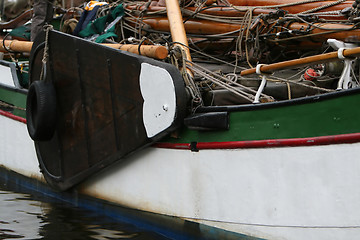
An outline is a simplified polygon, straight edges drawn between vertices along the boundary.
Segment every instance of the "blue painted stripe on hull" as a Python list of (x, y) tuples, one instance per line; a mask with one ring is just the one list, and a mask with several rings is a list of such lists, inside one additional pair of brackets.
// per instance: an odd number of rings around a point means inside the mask
[(112, 204), (108, 202), (79, 194), (76, 189), (64, 192), (58, 192), (53, 190), (48, 186), (40, 181), (23, 176), (17, 173), (4, 168), (0, 167), (0, 181), (9, 184), (15, 184), (18, 191), (37, 195), (41, 195), (65, 202), (73, 205), (79, 207), (105, 215), (118, 221), (127, 223), (136, 226), (137, 228), (158, 233), (172, 239), (187, 240), (215, 239), (258, 240), (264, 240), (262, 239), (231, 232), (216, 228), (203, 225), (173, 217), (126, 208)]

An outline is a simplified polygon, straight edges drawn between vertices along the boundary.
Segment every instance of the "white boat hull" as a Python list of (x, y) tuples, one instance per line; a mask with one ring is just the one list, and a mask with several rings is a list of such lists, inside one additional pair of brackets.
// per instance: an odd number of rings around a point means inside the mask
[(248, 235), (270, 239), (340, 239), (357, 239), (360, 235), (360, 202), (360, 190), (356, 190), (360, 183), (360, 163), (355, 156), (360, 153), (360, 143), (304, 147), (292, 147), (257, 149), (215, 150), (202, 150), (195, 152), (184, 150), (175, 150), (150, 148), (132, 157), (126, 165), (120, 164), (90, 180), (83, 185), (83, 192), (97, 197), (103, 196), (106, 200), (133, 208), (184, 218)]
[[(357, 158), (360, 154), (360, 143), (331, 145), (250, 149), (216, 150), (202, 150), (196, 151), (155, 148), (148, 148), (131, 156), (125, 162), (117, 163), (86, 181), (77, 188), (80, 193), (130, 208), (172, 216), (230, 231), (256, 237), (270, 239), (357, 239), (360, 235), (360, 174), (360, 163)], [(25, 124), (1, 115), (0, 122), (2, 137), (0, 141), (1, 151), (0, 165), (28, 177), (44, 181), (39, 169), (33, 144), (28, 135)]]
[(22, 122), (17, 121), (7, 117), (0, 114), (0, 124), (1, 128), (0, 147), (1, 148), (0, 155), (0, 165), (10, 170), (14, 171), (23, 175), (27, 177), (35, 178), (44, 181), (41, 173), (39, 167), (33, 142), (27, 133), (27, 129), (26, 125)]

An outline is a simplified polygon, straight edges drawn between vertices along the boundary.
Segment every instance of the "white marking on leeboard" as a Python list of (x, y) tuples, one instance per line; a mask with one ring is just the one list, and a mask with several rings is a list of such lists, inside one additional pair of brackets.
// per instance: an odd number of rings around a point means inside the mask
[(172, 78), (168, 71), (162, 68), (146, 63), (141, 63), (140, 80), (140, 89), (144, 100), (143, 109), (143, 121), (147, 135), (150, 138), (156, 135), (170, 127), (174, 120), (176, 112), (176, 98), (175, 89)]

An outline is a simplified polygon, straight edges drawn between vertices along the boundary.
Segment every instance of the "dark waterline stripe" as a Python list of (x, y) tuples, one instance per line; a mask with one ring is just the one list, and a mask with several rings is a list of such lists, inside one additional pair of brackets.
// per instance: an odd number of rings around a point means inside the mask
[(55, 191), (45, 184), (35, 179), (29, 178), (5, 168), (0, 165), (0, 182), (5, 181), (6, 183), (15, 184), (21, 191), (39, 196), (41, 195), (71, 204), (75, 206), (95, 212), (109, 217), (120, 222), (130, 224), (140, 229), (157, 233), (171, 239), (178, 240), (200, 240), (204, 239), (211, 240), (225, 239), (234, 240), (265, 240), (262, 239), (211, 227), (182, 219), (177, 217), (168, 216), (139, 210), (122, 207), (103, 200), (94, 198), (80, 194), (76, 189), (71, 189), (70, 191), (62, 192)]

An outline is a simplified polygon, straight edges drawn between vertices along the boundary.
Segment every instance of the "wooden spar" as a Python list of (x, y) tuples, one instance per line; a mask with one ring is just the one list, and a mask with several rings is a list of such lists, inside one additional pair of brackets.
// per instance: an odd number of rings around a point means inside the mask
[[(302, 2), (306, 2), (304, 1), (300, 2), (300, 1), (298, 0), (228, 0), (228, 2), (232, 4), (237, 3), (240, 5), (245, 6), (261, 6), (276, 5), (292, 3), (298, 2), (302, 3)], [(344, 2), (354, 2), (351, 0), (347, 0)], [(330, 2), (336, 2), (334, 1), (328, 0), (329, 3)], [(327, 1), (320, 1), (323, 2), (327, 2)]]
[[(357, 41), (360, 40), (360, 31), (358, 28), (354, 28), (353, 24), (350, 25), (338, 23), (314, 23), (311, 25), (311, 29), (310, 34), (314, 34), (315, 35), (309, 36), (312, 40), (319, 41), (325, 41), (330, 38), (333, 38), (339, 40), (346, 41), (350, 39), (353, 41)], [(302, 30), (307, 28), (309, 24), (303, 23), (294, 22), (288, 26), (289, 31), (290, 30)], [(338, 30), (341, 29), (343, 30)]]
[(186, 55), (187, 56), (185, 56), (188, 61), (191, 61), (191, 57), (190, 52), (188, 46), (188, 42), (185, 29), (183, 22), (182, 16), (178, 0), (165, 0), (169, 27), (171, 33), (172, 41), (180, 43), (181, 44), (178, 44), (184, 51)]
[[(306, 3), (306, 1), (292, 0), (228, 0), (229, 3), (236, 6), (273, 6), (284, 5), (294, 3), (300, 3), (296, 6), (314, 3), (318, 3), (309, 1), (309, 3)], [(325, 5), (327, 4), (337, 2), (335, 1), (327, 0), (329, 1), (318, 1), (321, 5)], [(342, 3), (336, 5), (340, 5), (345, 4), (350, 4), (350, 5), (354, 2), (350, 0), (348, 0)]]
[[(338, 53), (337, 51), (335, 52), (328, 53), (317, 55), (311, 56), (303, 58), (287, 61), (264, 65), (260, 66), (260, 71), (266, 73), (271, 73), (275, 71), (280, 70), (291, 68), (317, 64), (334, 61), (334, 60), (338, 59)], [(343, 52), (344, 57), (355, 57), (360, 56), (360, 47), (355, 48), (342, 50), (344, 51)], [(245, 70), (241, 71), (241, 76), (249, 75), (252, 74), (256, 73), (256, 68), (252, 68)]]
[[(310, 33), (301, 36), (297, 36), (299, 41), (304, 41), (308, 36), (312, 39), (310, 40), (325, 41), (330, 38), (334, 38), (343, 41), (350, 39), (356, 39), (360, 40), (360, 29), (354, 28), (354, 25), (350, 25), (338, 23), (313, 23), (311, 29)], [(223, 34), (228, 33), (233, 36), (237, 36), (238, 34), (237, 30), (241, 29), (242, 26), (239, 24), (225, 23), (221, 23), (208, 20), (200, 20), (192, 19), (185, 22), (184, 25), (187, 33), (194, 34), (204, 35), (205, 38), (207, 34), (208, 35)], [(142, 21), (155, 30), (162, 31), (169, 31), (169, 22), (166, 18), (160, 17), (155, 17), (151, 18), (147, 18)], [(302, 30), (308, 28), (308, 24), (304, 23), (300, 23), (294, 22), (286, 27), (290, 30)], [(284, 30), (280, 27), (275, 27), (272, 33), (276, 33)], [(283, 41), (287, 39), (286, 38), (279, 40)], [(338, 29), (343, 29), (341, 31)], [(277, 41), (276, 39), (273, 41)]]
[[(167, 48), (163, 46), (147, 45), (141, 45), (140, 48), (140, 54), (149, 57), (161, 60), (166, 58), (168, 54)], [(16, 52), (30, 52), (33, 44), (33, 42), (26, 41), (12, 40), (5, 40), (5, 45), (6, 49)], [(116, 44), (101, 44), (110, 47), (137, 54), (139, 54), (139, 47), (138, 45)], [(0, 51), (4, 52), (5, 51), (2, 39), (0, 42)]]
[[(245, 14), (249, 9), (249, 7), (238, 6), (236, 9), (233, 7), (217, 6), (213, 6), (210, 8), (205, 8), (200, 11), (201, 15), (202, 14), (205, 14), (217, 16), (236, 17), (243, 17)], [(166, 11), (166, 7), (158, 6), (148, 6), (150, 7), (128, 4), (123, 7), (128, 10), (135, 11), (135, 10), (139, 11), (146, 10), (147, 13), (149, 13), (161, 11)], [(261, 14), (268, 14), (277, 10), (272, 9), (265, 9), (257, 8), (252, 11), (254, 16)], [(184, 17), (185, 16), (189, 16), (193, 14), (195, 12), (199, 11), (196, 7), (187, 7), (183, 9), (188, 11), (183, 12)], [(136, 14), (136, 12), (133, 13)]]
[[(206, 20), (202, 20), (190, 19), (183, 24), (185, 28), (187, 33), (198, 34), (209, 35), (214, 34), (218, 34), (230, 32), (238, 30), (241, 28), (241, 24), (236, 24), (222, 23)], [(156, 17), (152, 18), (143, 19), (144, 23), (149, 25), (152, 29), (160, 31), (169, 31), (170, 28), (168, 19), (161, 17)], [(234, 35), (238, 35), (238, 33), (234, 33)]]
[(107, 46), (121, 50), (137, 54), (161, 60), (166, 58), (168, 54), (168, 51), (166, 47), (158, 45), (141, 45), (140, 48), (140, 54), (139, 51), (139, 47), (138, 45), (120, 44), (101, 44)]
[[(28, 41), (10, 40), (4, 40), (6, 41), (1, 40), (0, 43), (0, 51), (2, 52), (6, 52), (6, 50), (8, 50), (16, 52), (30, 52), (33, 44), (33, 42)], [(4, 47), (5, 44), (5, 49)]]
[[(247, 5), (249, 6), (242, 5), (231, 7), (218, 6), (214, 6), (210, 8), (205, 8), (200, 11), (195, 7), (187, 7), (183, 9), (193, 13), (199, 11), (199, 13), (204, 14), (219, 16), (238, 17), (242, 17), (247, 11), (252, 10), (253, 16), (257, 16), (261, 14), (269, 14), (270, 12), (274, 12), (278, 9), (282, 9), (288, 11), (288, 13), (293, 14), (299, 13), (320, 7), (324, 6), (327, 3), (332, 3), (330, 1), (326, 2), (321, 2), (307, 3), (297, 5), (280, 7), (274, 7), (280, 4), (275, 4), (273, 8), (267, 8), (266, 4), (265, 6)], [(146, 10), (147, 13), (162, 11), (166, 11), (166, 7), (158, 6), (148, 6), (150, 7), (143, 6), (133, 5), (125, 5), (125, 8), (132, 11), (136, 10), (139, 11)], [(347, 7), (352, 7), (352, 2), (346, 2), (336, 5), (327, 7), (323, 9), (314, 12), (320, 13), (319, 12), (337, 11), (341, 10)], [(346, 19), (346, 16), (333, 14), (329, 16), (321, 16), (322, 18), (327, 19)], [(184, 10), (183, 15), (192, 15)]]
[[(254, 8), (254, 6), (236, 6), (232, 7), (220, 6), (213, 6), (210, 8), (204, 8), (200, 11), (195, 7), (185, 7), (184, 10), (189, 10), (183, 12), (183, 16), (190, 16), (194, 13), (199, 11), (199, 13), (204, 14), (217, 16), (236, 17), (243, 17), (247, 11), (252, 10), (252, 15), (257, 16), (261, 14), (268, 14), (272, 12), (275, 12), (278, 8), (261, 8), (261, 6)], [(280, 8), (287, 11), (291, 14), (299, 13), (305, 11), (319, 7), (324, 5), (323, 1), (320, 3), (316, 2), (314, 3), (307, 3), (307, 4), (284, 7)], [(145, 5), (141, 6), (130, 4), (123, 6), (128, 10), (133, 11), (136, 15), (136, 11), (140, 12), (144, 10), (148, 13), (158, 12), (161, 11), (165, 12), (167, 7), (159, 6), (150, 6), (146, 7)], [(347, 7), (353, 7), (350, 3), (346, 2), (340, 5), (336, 5), (316, 12), (341, 10)], [(345, 20), (347, 16), (341, 15), (333, 15), (327, 16), (325, 15), (320, 18), (327, 19), (335, 19), (339, 20), (341, 19)], [(158, 15), (162, 15), (159, 12)]]
[[(346, 2), (332, 6), (329, 6), (325, 7), (327, 3), (332, 3), (329, 1), (326, 1), (322, 2), (318, 2), (303, 4), (291, 6), (281, 7), (278, 8), (287, 11), (291, 14), (301, 13), (303, 12), (310, 11), (317, 8), (322, 8), (313, 12), (316, 13), (326, 12), (333, 11), (340, 11), (348, 7), (352, 8), (352, 3)], [(342, 16), (345, 18), (347, 17)]]

